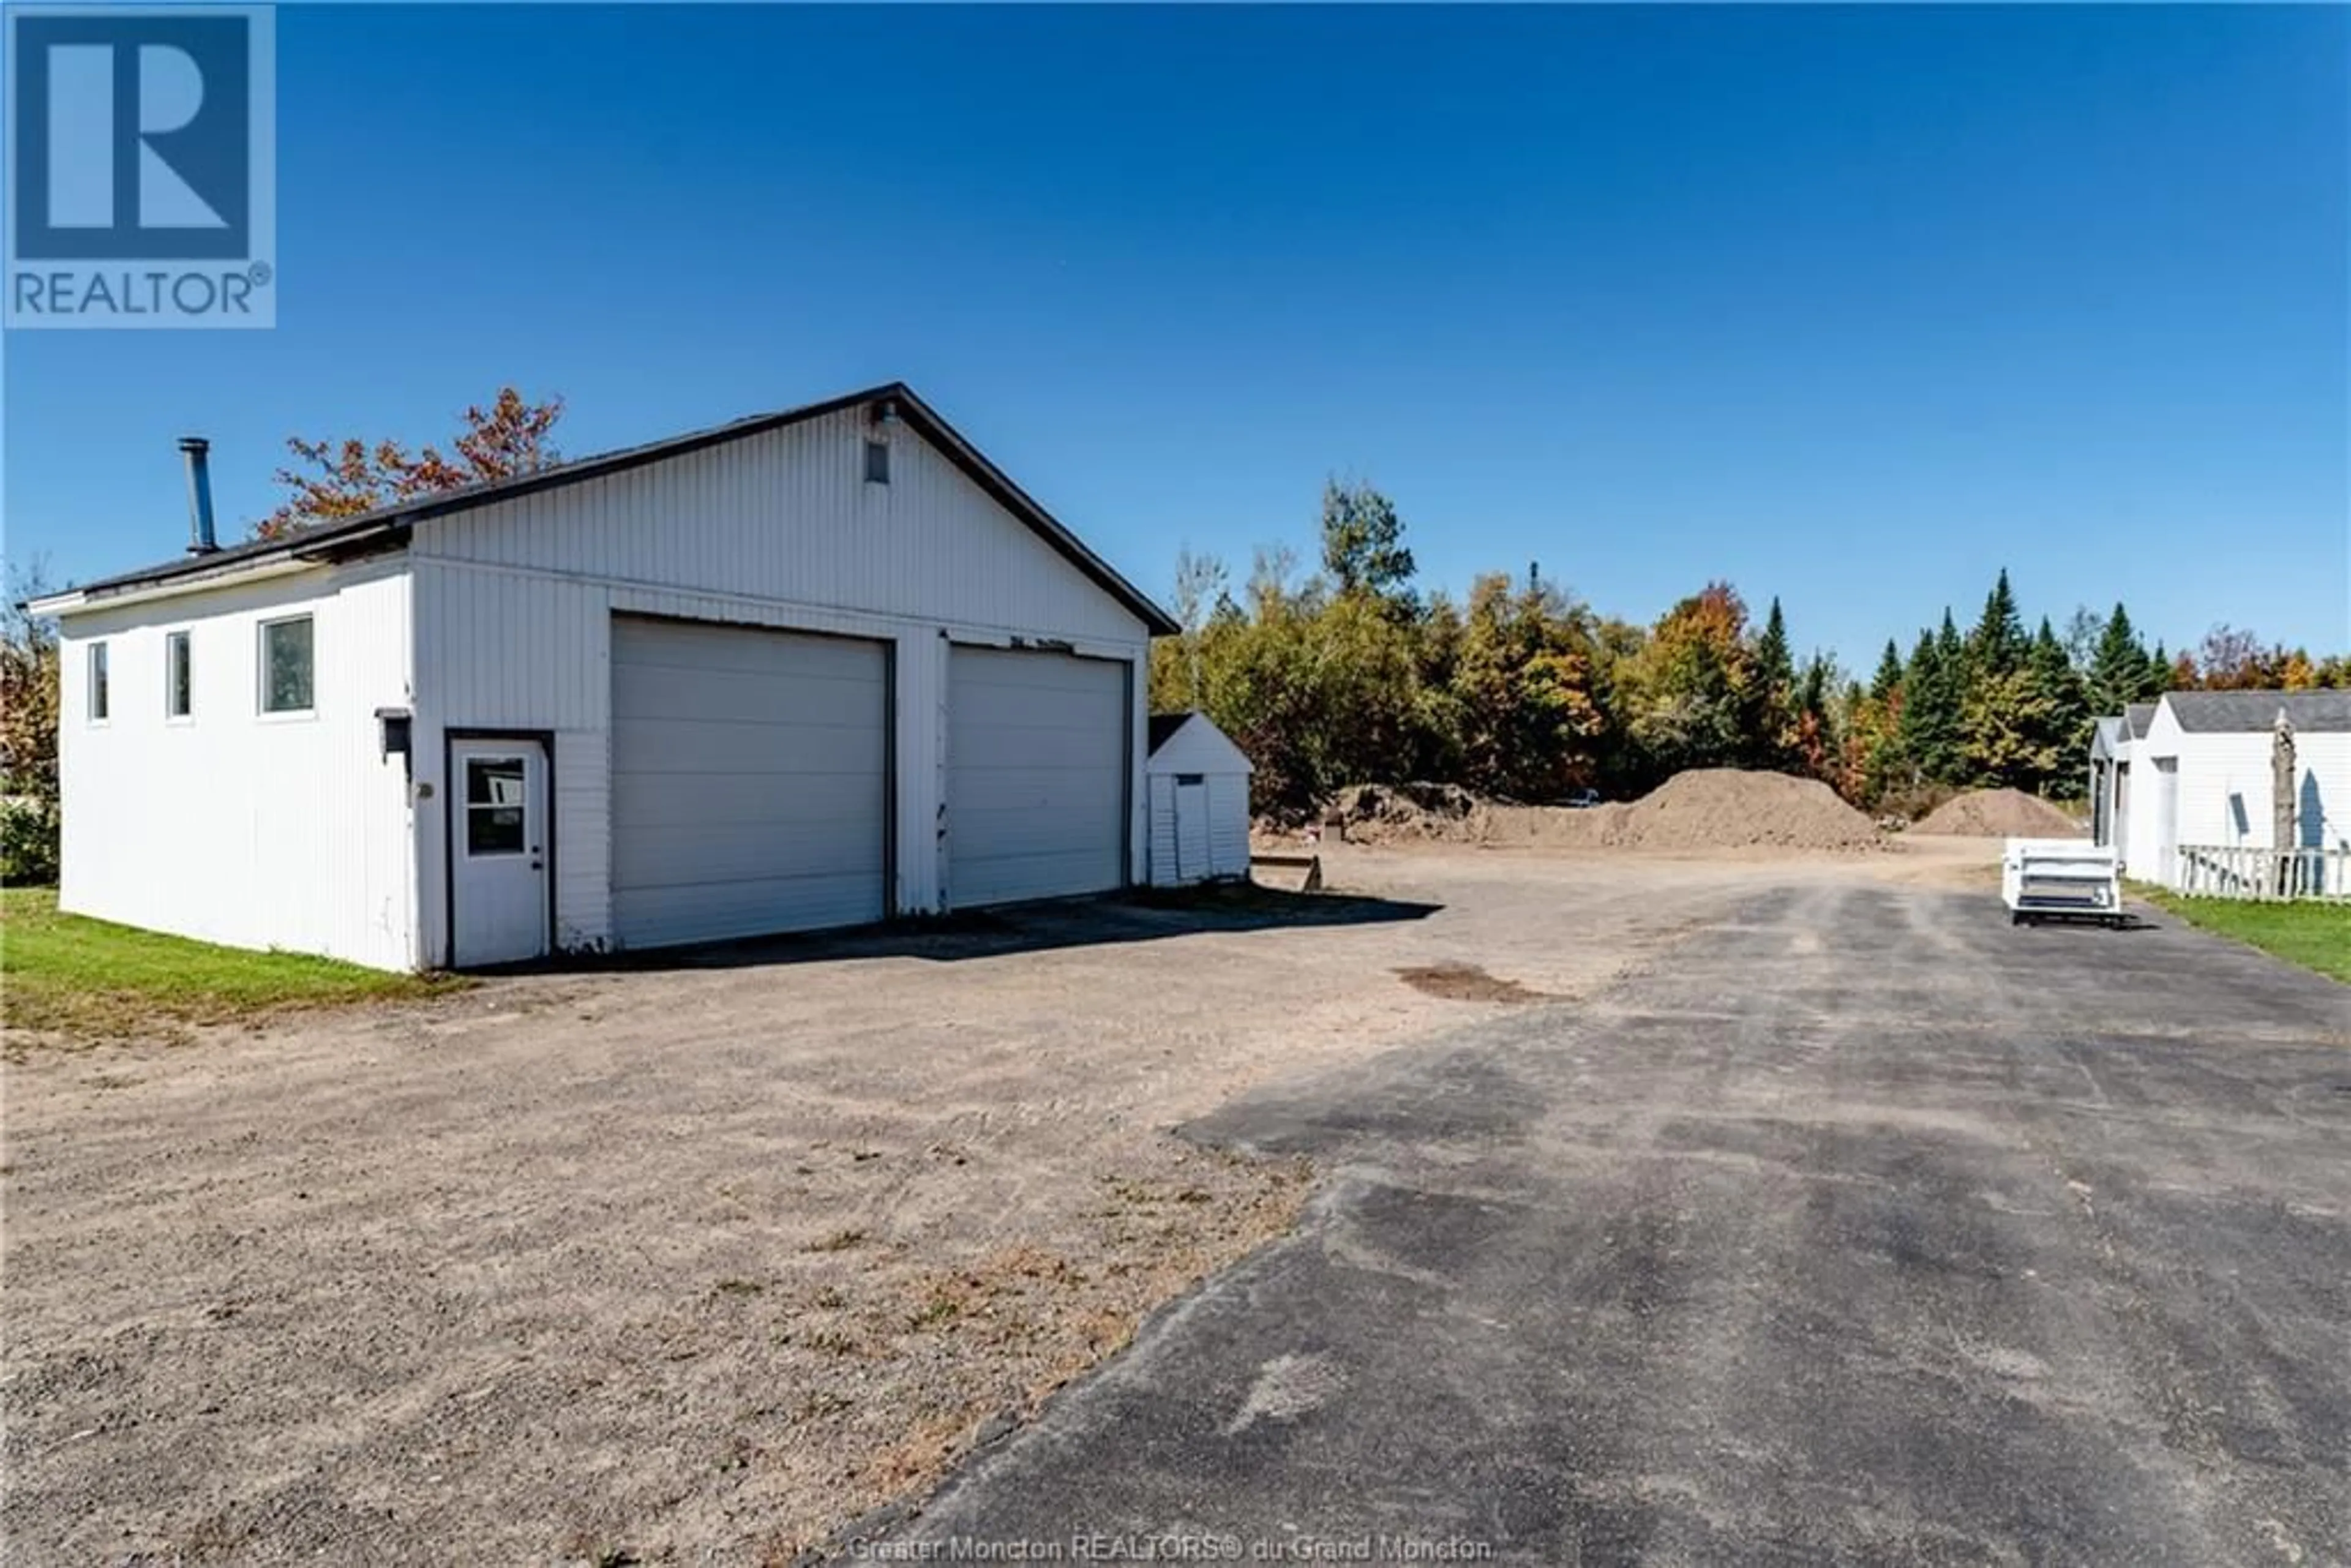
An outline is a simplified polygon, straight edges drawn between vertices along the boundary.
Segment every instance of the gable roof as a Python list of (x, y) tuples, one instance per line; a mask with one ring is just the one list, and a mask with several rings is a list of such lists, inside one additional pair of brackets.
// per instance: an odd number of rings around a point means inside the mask
[(2269, 731), (2282, 709), (2295, 730), (2305, 733), (2351, 733), (2351, 691), (2333, 690), (2292, 692), (2254, 690), (2172, 692), (2163, 696), (2182, 732), (2207, 733)]
[(2125, 736), (2129, 738), (2143, 738), (2147, 736), (2158, 706), (2157, 703), (2128, 704), (2122, 717)]
[(186, 556), (44, 596), (37, 604), (46, 610), (74, 608), (154, 585), (228, 576), (275, 562), (331, 560), (402, 546), (414, 525), (491, 504), (606, 476), (879, 402), (894, 402), (903, 423), (941, 453), (995, 501), (1139, 619), (1153, 635), (1172, 635), (1181, 629), (1169, 614), (1094, 553), (901, 382), (894, 382), (818, 402), (742, 419), (624, 449), (561, 463), (524, 475), (454, 488), (313, 528), (284, 538), (253, 541), (201, 555)]
[(1180, 772), (1227, 773), (1254, 773), (1254, 766), (1247, 755), (1212, 719), (1198, 710), (1149, 715), (1147, 760), (1151, 772), (1161, 774)]
[(2119, 715), (2095, 717), (2092, 739), (2092, 757), (2112, 758), (2124, 738), (2123, 727), (2125, 721)]

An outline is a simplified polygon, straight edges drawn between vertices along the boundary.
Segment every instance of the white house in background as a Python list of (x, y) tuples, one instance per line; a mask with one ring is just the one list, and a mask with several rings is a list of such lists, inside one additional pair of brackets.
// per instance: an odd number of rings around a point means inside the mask
[(2137, 745), (2154, 718), (2155, 703), (2129, 705), (2123, 714), (2096, 719), (2094, 727), (2091, 752), (2090, 794), (2094, 843), (2117, 845), (2120, 858), (2126, 862), (2131, 857), (2129, 809)]
[(637, 949), (1115, 888), (1144, 878), (1147, 645), (1173, 622), (902, 384), (893, 384), (328, 524), (285, 540), (214, 548), (200, 442), (190, 457), (197, 538), (187, 558), (47, 597), (34, 607), (59, 619), (62, 662), (63, 909), (224, 943), (320, 953), (390, 969), (528, 960), (555, 951)]
[(1191, 712), (1152, 716), (1149, 723), (1147, 772), (1149, 880), (1154, 885), (1171, 886), (1216, 880), (1246, 878), (1249, 872), (1249, 786), (1253, 765), (1235, 743), (1204, 714)]
[[(2198, 691), (2168, 693), (2159, 699), (2134, 739), (2126, 716), (2121, 739), (2106, 739), (2116, 792), (2111, 820), (2125, 864), (2132, 875), (2166, 885), (2179, 885), (2183, 849), (2273, 849), (2273, 762), (2276, 724), (2282, 713), (2293, 729), (2295, 752), (2295, 838), (2294, 849), (2337, 850), (2351, 847), (2351, 692)], [(2093, 779), (2096, 780), (2101, 737), (2093, 737)], [(2110, 736), (2109, 720), (2101, 720), (2101, 737)]]

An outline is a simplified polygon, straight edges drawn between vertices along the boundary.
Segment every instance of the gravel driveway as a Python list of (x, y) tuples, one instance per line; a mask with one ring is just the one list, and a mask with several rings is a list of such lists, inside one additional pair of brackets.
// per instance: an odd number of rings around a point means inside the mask
[(1168, 1132), (1258, 1082), (1366, 1061), (1397, 1042), (1600, 986), (1786, 869), (1457, 854), (1336, 856), (1343, 880), (1395, 901), (1213, 915), (1144, 907), (1048, 911), (939, 934), (722, 954), (680, 968), (502, 981), (447, 1003), (167, 1045), (32, 1054), (5, 1066), (5, 1368), (0, 1370), (9, 1561), (548, 1562), (613, 1556), (720, 1563), (778, 1561), (883, 1500), (905, 1493), (1125, 1340), (1143, 1313), (1287, 1227), (1308, 1188), (1295, 1161), (1203, 1149)]

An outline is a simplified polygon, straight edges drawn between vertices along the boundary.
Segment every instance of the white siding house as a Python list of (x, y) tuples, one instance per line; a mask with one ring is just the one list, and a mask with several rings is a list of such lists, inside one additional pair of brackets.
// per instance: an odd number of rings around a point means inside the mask
[[(2293, 732), (2295, 755), (2295, 842), (2287, 848), (2337, 851), (2351, 846), (2351, 693), (2199, 691), (2166, 694), (2136, 727), (2126, 717), (2120, 737), (2104, 742), (2115, 758), (2110, 775), (2123, 780), (2113, 816), (2125, 865), (2133, 876), (2177, 888), (2183, 881), (2182, 851), (2273, 848), (2273, 763), (2276, 723), (2283, 713)], [(2102, 742), (2093, 739), (2094, 778)]]
[[(223, 942), (319, 952), (388, 968), (435, 967), (808, 928), (1139, 883), (1147, 874), (1142, 777), (1149, 638), (1175, 630), (1165, 614), (1067, 531), (904, 386), (893, 384), (316, 528), (292, 539), (215, 551), (50, 597), (35, 607), (59, 618), (64, 663), (62, 908)], [(263, 622), (309, 616), (316, 685), (305, 711), (265, 712)], [(192, 633), (193, 711), (167, 714), (166, 637)], [(93, 719), (87, 687), (95, 659), (107, 665), (106, 716)]]
[(1150, 727), (1150, 753), (1146, 769), (1149, 829), (1149, 880), (1154, 885), (1173, 886), (1208, 881), (1247, 878), (1249, 873), (1249, 785), (1253, 766), (1238, 747), (1204, 714), (1192, 712), (1154, 716)]

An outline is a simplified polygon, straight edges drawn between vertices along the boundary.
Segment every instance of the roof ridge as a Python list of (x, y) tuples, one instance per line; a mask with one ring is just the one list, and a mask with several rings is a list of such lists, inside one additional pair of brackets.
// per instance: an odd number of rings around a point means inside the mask
[(758, 413), (513, 475), (411, 498), (275, 538), (256, 540), (196, 556), (186, 556), (62, 590), (45, 601), (103, 595), (187, 579), (232, 575), (246, 565), (276, 559), (311, 559), (411, 528), (419, 522), (627, 470), (885, 400), (900, 402), (907, 423), (991, 497), (1143, 622), (1152, 634), (1167, 635), (1181, 630), (1169, 614), (1081, 540), (923, 400), (904, 380), (893, 381), (797, 407)]

